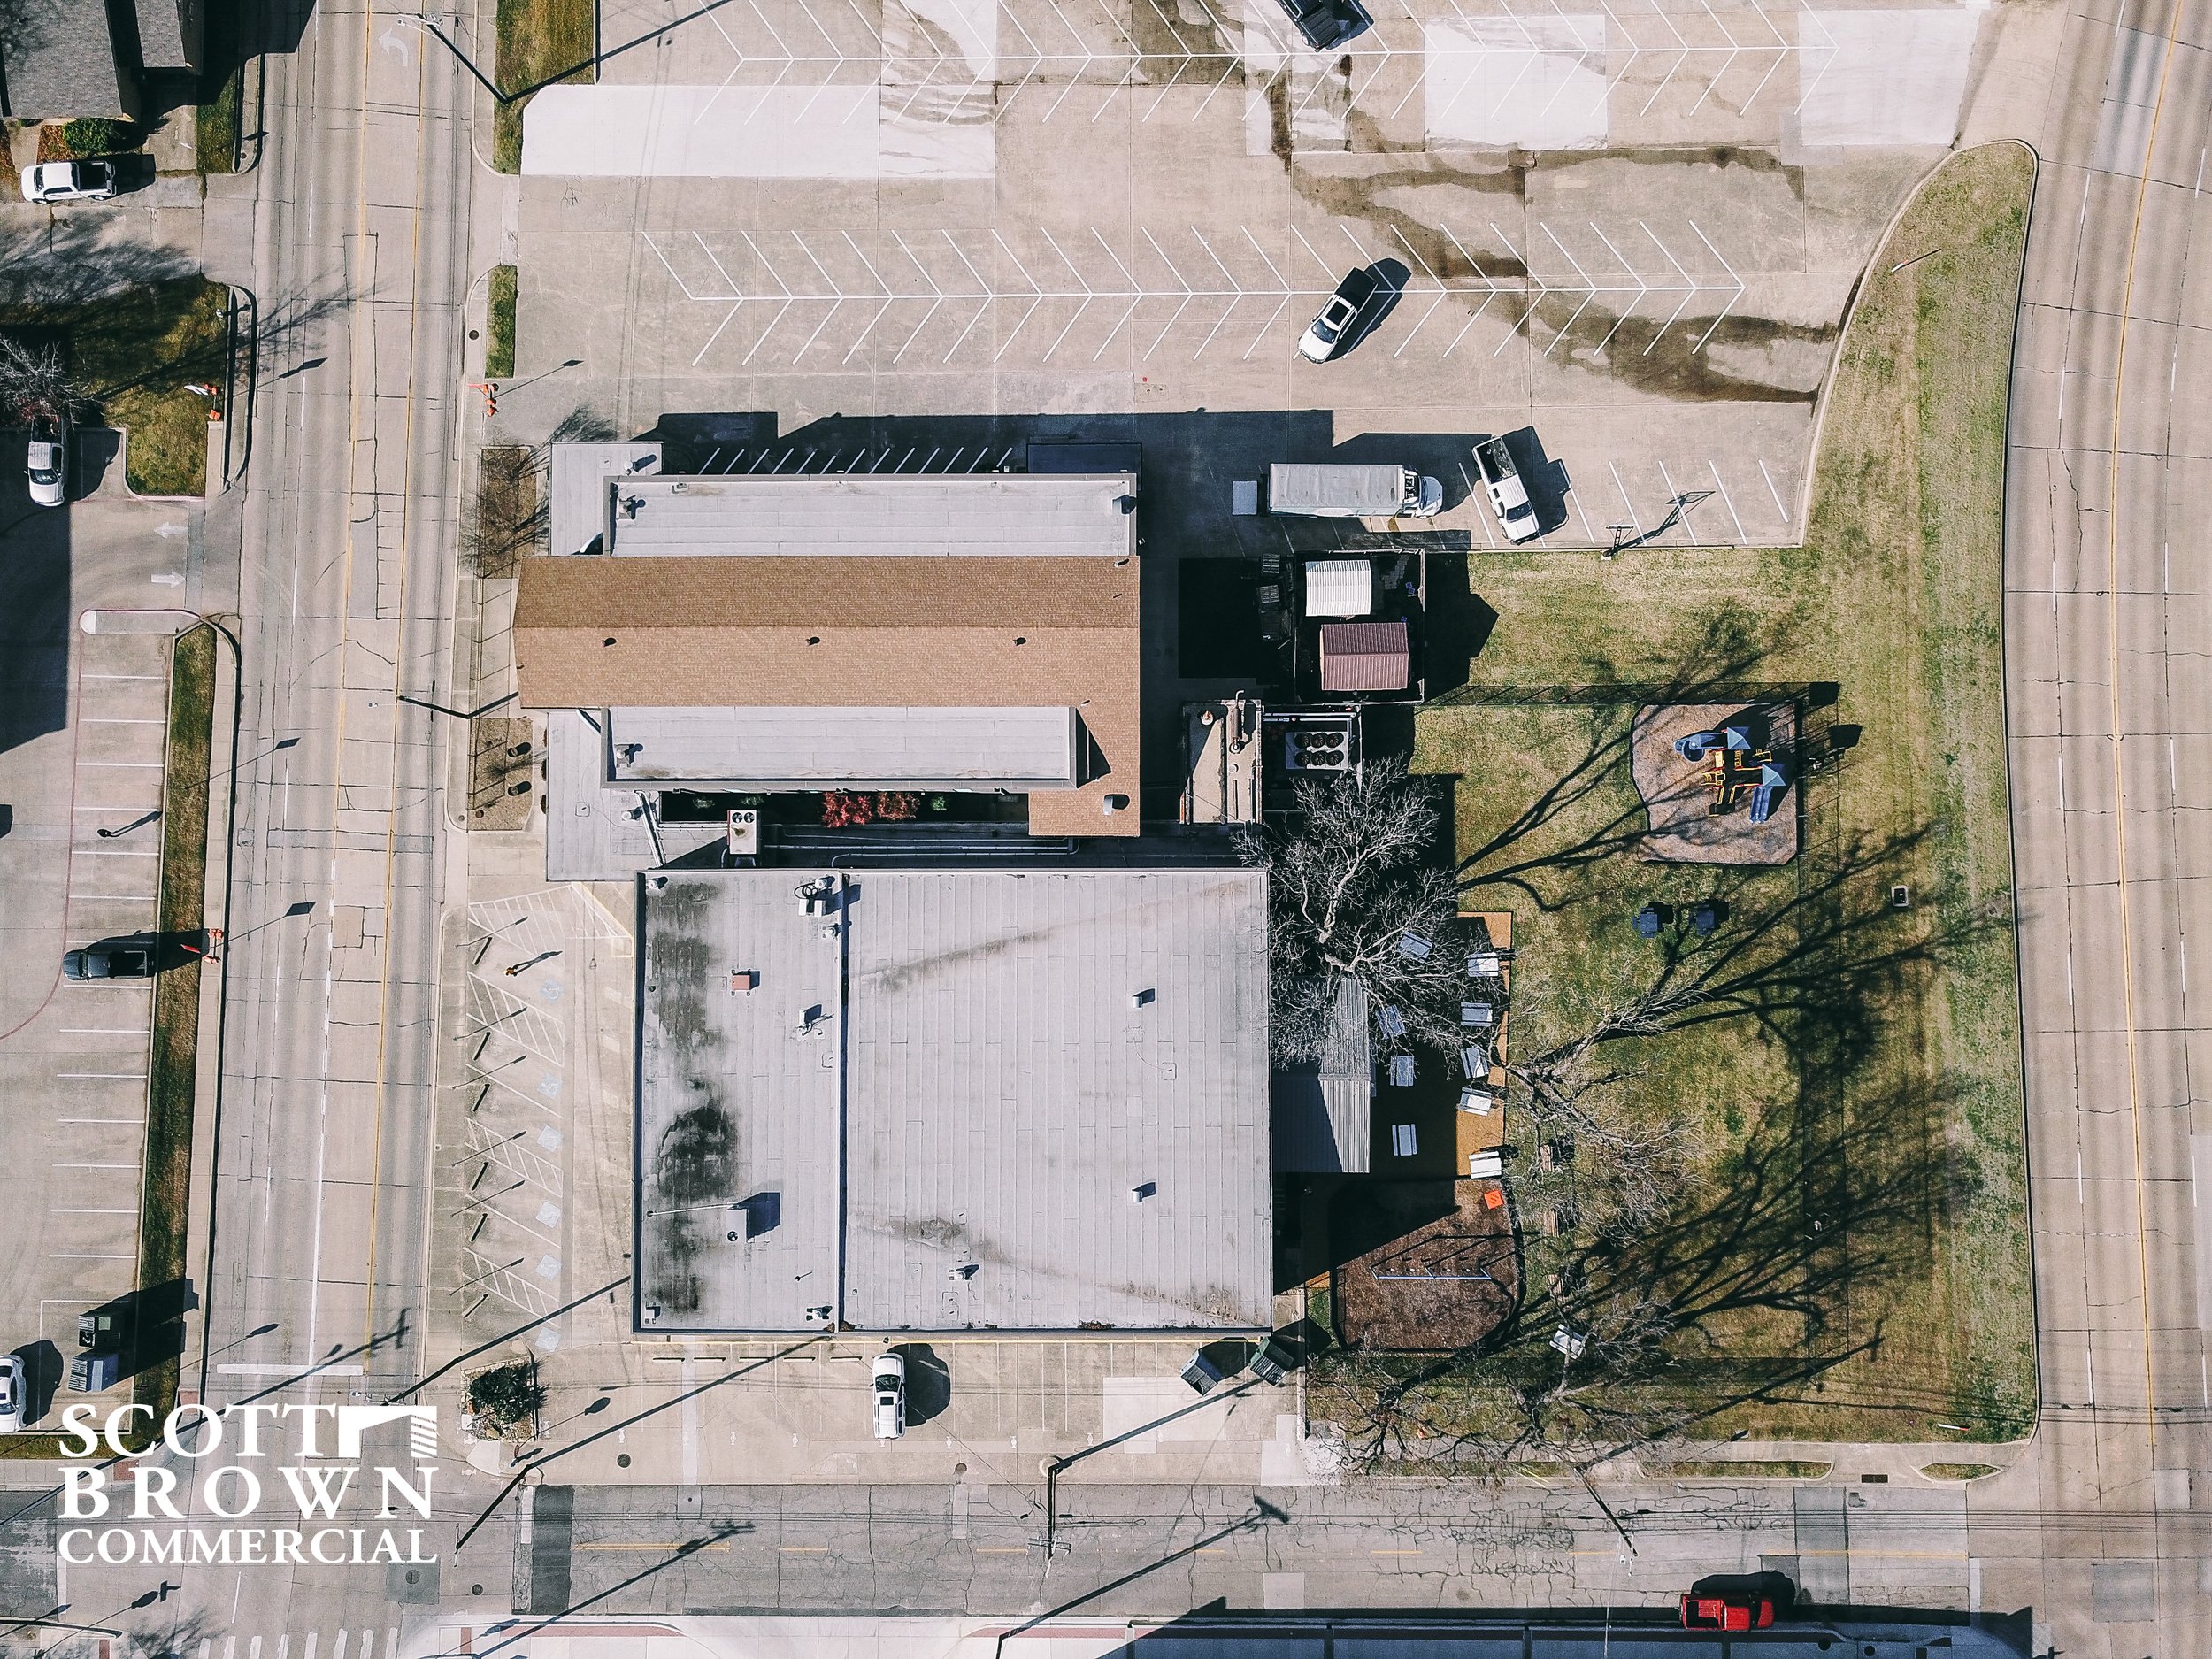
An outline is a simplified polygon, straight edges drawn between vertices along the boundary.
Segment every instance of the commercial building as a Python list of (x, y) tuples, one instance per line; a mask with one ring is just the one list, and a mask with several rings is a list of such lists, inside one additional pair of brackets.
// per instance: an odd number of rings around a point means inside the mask
[[(660, 473), (657, 444), (558, 444), (552, 454), (551, 556), (524, 561), (513, 630), (521, 703), (535, 710), (582, 711), (550, 721), (550, 862), (556, 877), (614, 873), (590, 866), (646, 795), (868, 789), (1022, 795), (1033, 835), (1133, 836), (1138, 833), (1139, 580), (1133, 475), (674, 476)], [(597, 815), (601, 839), (574, 849)], [(570, 799), (585, 786), (612, 799)]]
[(883, 1332), (1263, 1330), (1271, 1322), (1271, 1163), (1264, 878), (1249, 869), (813, 872), (783, 868), (663, 871), (640, 877), (635, 1268), (638, 1325), (658, 1333), (856, 1329)]

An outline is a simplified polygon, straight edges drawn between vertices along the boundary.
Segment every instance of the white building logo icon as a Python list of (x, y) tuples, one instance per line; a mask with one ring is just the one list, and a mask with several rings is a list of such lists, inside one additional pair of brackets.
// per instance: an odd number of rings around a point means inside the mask
[(338, 1408), (336, 1456), (357, 1461), (361, 1458), (361, 1436), (365, 1431), (401, 1418), (408, 1419), (411, 1456), (418, 1463), (435, 1463), (438, 1456), (436, 1407), (420, 1403), (403, 1405), (362, 1406), (342, 1405)]

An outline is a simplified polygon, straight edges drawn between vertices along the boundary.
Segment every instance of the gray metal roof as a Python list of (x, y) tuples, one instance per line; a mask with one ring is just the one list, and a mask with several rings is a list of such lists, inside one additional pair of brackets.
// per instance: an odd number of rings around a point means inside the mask
[(648, 477), (623, 483), (615, 492), (613, 548), (617, 556), (1071, 556), (1130, 557), (1135, 553), (1134, 517), (1119, 504), (1136, 487), (1133, 476), (1013, 474), (868, 476), (834, 475)]
[(556, 709), (546, 713), (547, 878), (553, 881), (629, 881), (636, 873), (724, 838), (723, 826), (716, 824), (658, 825), (659, 847), (640, 813), (640, 797), (634, 790), (607, 788), (603, 780), (602, 737), (580, 710)]
[[(792, 890), (805, 873), (780, 870), (641, 877), (636, 1217), (638, 1322), (649, 1329), (808, 1329), (807, 1308), (834, 1302), (841, 1179), (841, 936), (825, 939)], [(767, 1229), (749, 1238), (748, 1215), (731, 1207), (750, 1198)], [(733, 972), (757, 973), (757, 988), (740, 989)]]
[(819, 788), (958, 789), (980, 784), (1017, 788), (1073, 788), (1078, 780), (1078, 725), (1070, 708), (790, 707), (620, 708), (607, 711), (611, 782), (649, 788), (679, 785), (755, 788)]
[[(663, 1303), (658, 1329), (809, 1329), (805, 1309), (834, 1301), (839, 1318), (864, 1330), (1259, 1329), (1269, 1323), (1271, 1286), (1263, 877), (1253, 871), (873, 872), (845, 875), (838, 936), (826, 941), (794, 892), (810, 872), (779, 869), (669, 873), (665, 888), (646, 887), (639, 1111), (641, 1213), (665, 1202), (663, 1148), (680, 1117), (708, 1106), (703, 1138), (733, 1148), (720, 1184), (754, 1191), (780, 1182), (786, 1239), (687, 1235), (659, 1217), (641, 1228), (640, 1299)], [(842, 1261), (813, 1217), (842, 1181)], [(807, 1002), (825, 1008), (826, 1035), (794, 1035)], [(764, 978), (750, 995), (728, 990), (728, 971), (755, 966)]]
[(605, 535), (609, 509), (608, 483), (616, 477), (657, 474), (662, 458), (662, 445), (657, 441), (557, 442), (550, 446), (548, 510), (549, 550), (555, 555), (580, 555)]
[(1371, 1168), (1371, 1105), (1375, 1085), (1366, 994), (1359, 982), (1346, 979), (1340, 984), (1324, 1051), (1316, 1064), (1279, 1071), (1273, 1075), (1276, 1167), (1289, 1172), (1368, 1172)]

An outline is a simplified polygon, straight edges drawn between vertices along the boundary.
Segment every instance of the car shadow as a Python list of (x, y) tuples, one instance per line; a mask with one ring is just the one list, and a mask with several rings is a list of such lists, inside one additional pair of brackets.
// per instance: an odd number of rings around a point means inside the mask
[(24, 1399), (22, 1404), (22, 1422), (27, 1429), (41, 1421), (50, 1410), (65, 1377), (66, 1367), (59, 1349), (50, 1340), (40, 1339), (12, 1350), (24, 1366)]
[(902, 1356), (906, 1363), (907, 1422), (911, 1428), (939, 1417), (949, 1404), (951, 1387), (949, 1368), (927, 1343), (900, 1344), (895, 1350)]
[(73, 428), (69, 496), (73, 501), (91, 496), (101, 488), (120, 450), (123, 434), (117, 429), (106, 426), (84, 426)]
[(132, 153), (99, 157), (113, 167), (118, 196), (132, 194), (150, 188), (157, 175), (157, 165), (151, 156), (142, 153)]

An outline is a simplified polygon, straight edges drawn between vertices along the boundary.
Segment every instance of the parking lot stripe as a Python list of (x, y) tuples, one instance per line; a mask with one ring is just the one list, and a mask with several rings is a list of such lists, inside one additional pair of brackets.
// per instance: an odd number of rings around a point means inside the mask
[(123, 724), (150, 726), (165, 726), (166, 722), (161, 719), (147, 718), (119, 717), (86, 717), (85, 724)]
[(50, 1207), (49, 1214), (132, 1215), (137, 1212), (134, 1210), (126, 1208)]
[(167, 680), (167, 675), (134, 674), (93, 672), (86, 672), (80, 675), (81, 679), (93, 680), (150, 681)]
[(98, 1027), (88, 1028), (60, 1028), (61, 1034), (127, 1034), (138, 1035), (144, 1034), (143, 1028), (135, 1026), (125, 1028)]
[(67, 1168), (108, 1171), (136, 1171), (140, 1166), (135, 1163), (118, 1164), (67, 1162), (52, 1163), (50, 1167), (58, 1169)]
[(63, 1118), (54, 1120), (59, 1124), (115, 1126), (142, 1126), (144, 1120), (141, 1118), (116, 1119), (78, 1118)]
[(146, 1072), (127, 1073), (89, 1072), (65, 1072), (54, 1074), (59, 1079), (89, 1079), (143, 1080), (149, 1076)]
[(48, 1259), (92, 1260), (102, 1261), (130, 1261), (134, 1258), (129, 1255), (86, 1253), (49, 1252)]
[(158, 761), (146, 762), (86, 762), (78, 763), (81, 767), (87, 769), (146, 769), (161, 770), (165, 763)]

